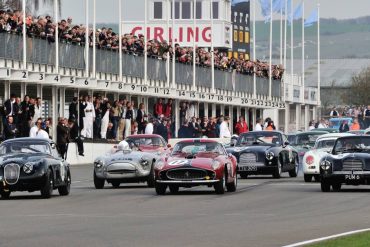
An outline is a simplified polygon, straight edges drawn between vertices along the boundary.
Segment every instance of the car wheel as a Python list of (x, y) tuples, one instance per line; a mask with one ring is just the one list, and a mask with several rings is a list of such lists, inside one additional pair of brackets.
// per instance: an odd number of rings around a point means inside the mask
[(103, 189), (104, 187), (105, 180), (97, 177), (95, 171), (94, 172), (94, 184), (96, 189)]
[(219, 182), (215, 183), (214, 186), (214, 187), (216, 194), (224, 194), (226, 185), (225, 183), (226, 183), (225, 179), (225, 175), (224, 175)]
[(334, 192), (339, 192), (341, 189), (342, 184), (340, 183), (336, 183), (332, 184), (332, 186)]
[(306, 174), (304, 174), (304, 181), (307, 182), (311, 182), (312, 180), (312, 175)]
[(328, 182), (324, 179), (322, 179), (321, 182), (321, 191), (324, 192), (330, 192), (330, 187), (331, 187), (329, 182)]
[(243, 179), (247, 179), (248, 178), (248, 174), (246, 173), (240, 173), (240, 177)]
[(54, 187), (54, 182), (52, 172), (49, 168), (46, 174), (46, 177), (44, 186), (42, 187), (40, 193), (41, 191), (41, 196), (46, 199), (50, 198), (52, 195)]
[(11, 191), (7, 191), (1, 190), (3, 191), (0, 191), (1, 198), (4, 199), (9, 199), (10, 197)]
[(165, 195), (167, 187), (167, 185), (158, 183), (155, 183), (155, 189), (157, 194), (160, 195)]
[(280, 162), (278, 162), (278, 166), (276, 168), (275, 172), (273, 174), (273, 178), (277, 178), (275, 179), (281, 178), (282, 168)]
[(70, 192), (71, 178), (69, 171), (65, 182), (66, 184), (62, 186), (58, 187), (58, 191), (60, 196), (65, 196), (69, 195)]
[(114, 181), (111, 183), (114, 188), (119, 188), (120, 186), (120, 182), (116, 181)]
[(147, 180), (147, 185), (149, 188), (153, 188), (155, 184), (154, 168), (154, 163), (153, 161), (150, 173)]
[(237, 175), (236, 173), (233, 181), (234, 182), (228, 183), (226, 185), (228, 193), (229, 192), (235, 192), (237, 187), (238, 177), (237, 179)]
[(174, 185), (170, 185), (169, 188), (170, 192), (173, 194), (174, 194), (178, 193), (179, 189), (179, 186)]
[(290, 171), (289, 172), (289, 176), (292, 177), (297, 177), (298, 174), (299, 164), (298, 162), (295, 162), (294, 167), (294, 169)]

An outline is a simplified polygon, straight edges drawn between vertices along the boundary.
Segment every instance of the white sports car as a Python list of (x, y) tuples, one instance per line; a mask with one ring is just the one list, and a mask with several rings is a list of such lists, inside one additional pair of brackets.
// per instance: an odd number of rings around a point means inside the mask
[(320, 170), (319, 163), (322, 157), (332, 151), (335, 141), (340, 137), (354, 135), (347, 133), (328, 133), (330, 134), (325, 134), (318, 137), (316, 141), (313, 149), (305, 153), (302, 163), (304, 176), (304, 182), (311, 182), (313, 176), (316, 182), (320, 180)]

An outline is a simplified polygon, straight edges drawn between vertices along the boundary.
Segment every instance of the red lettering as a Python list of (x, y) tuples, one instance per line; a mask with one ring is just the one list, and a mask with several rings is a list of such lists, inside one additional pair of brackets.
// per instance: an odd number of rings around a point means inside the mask
[(146, 36), (147, 40), (151, 40), (151, 32), (150, 27), (147, 27), (147, 31), (146, 34), (147, 32)]
[(179, 29), (179, 35), (178, 42), (183, 42), (183, 29), (181, 26)]
[(164, 31), (163, 28), (159, 27), (155, 27), (154, 30), (154, 37), (153, 37), (154, 39), (159, 41), (162, 42), (164, 41), (163, 36)]
[(173, 36), (172, 29), (173, 28), (169, 27), (169, 41), (172, 42), (173, 37), (172, 39)]
[[(194, 30), (190, 27), (188, 27), (187, 30), (187, 42), (189, 42), (193, 41), (194, 37)], [(195, 42), (199, 42), (199, 29), (200, 28), (196, 27), (195, 32)]]
[(211, 42), (212, 36), (211, 27), (207, 27), (203, 29), (202, 32), (202, 39), (206, 42)]
[(133, 28), (131, 34), (132, 32), (132, 35), (137, 36), (139, 35), (135, 33), (138, 32), (142, 31), (142, 27), (135, 27)]

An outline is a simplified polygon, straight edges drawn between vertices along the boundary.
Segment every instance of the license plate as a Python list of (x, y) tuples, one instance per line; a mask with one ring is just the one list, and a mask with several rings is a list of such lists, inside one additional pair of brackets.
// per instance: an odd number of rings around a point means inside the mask
[(243, 166), (238, 169), (241, 171), (257, 171), (257, 166)]
[(353, 174), (349, 175), (345, 175), (345, 180), (360, 180), (360, 175), (356, 175)]

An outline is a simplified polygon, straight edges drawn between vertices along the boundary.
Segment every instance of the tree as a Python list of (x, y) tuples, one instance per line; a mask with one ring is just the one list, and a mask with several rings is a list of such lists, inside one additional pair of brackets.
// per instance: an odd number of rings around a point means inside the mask
[(368, 105), (369, 103), (370, 81), (370, 67), (369, 67), (360, 72), (358, 75), (354, 75), (351, 80), (351, 87), (344, 93), (343, 97), (344, 101), (350, 103), (348, 104), (357, 105)]

